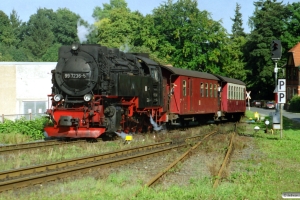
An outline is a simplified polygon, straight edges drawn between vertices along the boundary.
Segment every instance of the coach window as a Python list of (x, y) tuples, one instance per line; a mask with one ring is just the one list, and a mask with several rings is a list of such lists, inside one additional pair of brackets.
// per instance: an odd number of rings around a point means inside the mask
[(202, 82), (200, 86), (200, 91), (201, 97), (204, 97), (204, 84)]
[(237, 99), (237, 88), (238, 87), (234, 86), (234, 99)]
[(214, 84), (210, 83), (210, 97), (213, 97), (213, 85)]
[(187, 81), (183, 80), (183, 96), (186, 96), (186, 82)]
[(232, 87), (233, 86), (228, 87), (231, 89), (229, 90), (230, 94), (229, 99), (233, 99), (232, 98), (233, 91), (231, 90), (233, 90)]
[(208, 83), (205, 83), (206, 96), (207, 98), (208, 96)]
[(218, 85), (214, 84), (214, 97), (217, 97), (217, 86)]
[(241, 86), (241, 100), (245, 99), (243, 98), (244, 96), (243, 86), (242, 88)]

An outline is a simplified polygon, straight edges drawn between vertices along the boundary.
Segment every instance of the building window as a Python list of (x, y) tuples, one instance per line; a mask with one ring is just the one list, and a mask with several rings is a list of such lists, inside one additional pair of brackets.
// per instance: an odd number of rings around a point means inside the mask
[[(26, 114), (31, 114), (29, 113), (31, 113), (33, 117), (42, 115), (42, 114), (46, 112), (46, 101), (23, 101), (23, 113)], [(29, 115), (28, 115), (28, 119), (29, 117)]]
[(293, 88), (293, 96), (297, 95), (298, 93), (296, 88)]

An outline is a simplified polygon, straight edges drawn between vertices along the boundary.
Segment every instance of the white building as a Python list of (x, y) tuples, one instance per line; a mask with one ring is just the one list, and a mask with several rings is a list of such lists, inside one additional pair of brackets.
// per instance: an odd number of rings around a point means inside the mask
[(51, 89), (52, 85), (51, 80), (52, 76), (51, 74), (51, 70), (55, 69), (57, 62), (0, 62), (0, 70), (2, 78), (0, 84), (0, 114), (5, 116), (5, 119), (7, 115), (27, 114), (30, 113), (34, 114), (39, 113), (44, 113), (48, 107), (48, 94), (51, 94)]

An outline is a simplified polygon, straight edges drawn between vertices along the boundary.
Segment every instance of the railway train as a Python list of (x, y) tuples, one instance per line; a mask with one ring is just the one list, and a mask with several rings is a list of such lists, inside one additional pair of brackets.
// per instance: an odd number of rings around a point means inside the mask
[(51, 71), (52, 75), (52, 93), (48, 95), (48, 108), (46, 112), (50, 122), (44, 129), (46, 137), (67, 138), (97, 138), (106, 134), (111, 135), (117, 132), (132, 133), (138, 133), (156, 130), (163, 125), (170, 126), (177, 125), (186, 126), (192, 121), (201, 123), (209, 120), (220, 121), (224, 120), (239, 121), (246, 111), (245, 98), (246, 84), (239, 80), (218, 75), (168, 66), (163, 66), (149, 58), (147, 54), (141, 53), (126, 53), (114, 48), (110, 48), (96, 44), (75, 44), (61, 46), (59, 50), (59, 58), (55, 69)]

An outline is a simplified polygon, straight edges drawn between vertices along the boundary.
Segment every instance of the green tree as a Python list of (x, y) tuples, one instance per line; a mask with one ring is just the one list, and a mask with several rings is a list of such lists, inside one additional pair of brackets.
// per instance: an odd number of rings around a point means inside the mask
[(224, 58), (224, 65), (223, 70), (225, 75), (229, 77), (235, 78), (241, 80), (246, 81), (247, 75), (250, 71), (245, 70), (245, 63), (246, 65), (244, 58), (243, 49), (246, 43), (246, 35), (242, 26), (243, 26), (242, 15), (240, 12), (241, 7), (237, 2), (236, 6), (234, 18), (230, 18), (233, 22), (232, 29), (232, 33), (228, 39), (227, 44), (227, 48), (225, 52), (226, 58)]
[(31, 15), (30, 19), (27, 23), (26, 34), (24, 38), (23, 45), (23, 47), (29, 50), (30, 50), (37, 60), (37, 61), (41, 61), (42, 56), (46, 53), (47, 49), (52, 45), (55, 40), (54, 35), (52, 31), (53, 27), (53, 21), (55, 21), (55, 14), (52, 9), (43, 9), (39, 8), (36, 14), (32, 15)]
[(227, 33), (220, 23), (212, 20), (208, 12), (204, 11), (200, 11), (197, 7), (198, 5), (196, 0), (179, 0), (174, 4), (172, 0), (168, 0), (166, 3), (153, 10), (153, 14), (155, 26), (153, 33), (158, 39), (158, 43), (156, 51), (160, 52), (161, 57), (166, 57), (174, 66), (185, 68), (221, 74), (223, 66), (222, 61), (223, 58), (222, 53), (225, 49)]
[(282, 42), (282, 44), (285, 48), (287, 50), (291, 49), (294, 46), (299, 42), (300, 42), (300, 25), (299, 27), (300, 21), (300, 3), (298, 2), (296, 3), (288, 4), (287, 7), (288, 13), (288, 17), (285, 22), (285, 25), (286, 29), (283, 34), (280, 38)]
[[(274, 63), (271, 59), (270, 46), (272, 40), (281, 38), (285, 28), (284, 24), (288, 14), (286, 7), (280, 2), (276, 2), (276, 0), (261, 0), (254, 2), (255, 10), (253, 16), (249, 18), (249, 23), (252, 29), (249, 39), (246, 45), (244, 53), (247, 61), (246, 69), (252, 72), (248, 77), (248, 85), (253, 92), (255, 98), (261, 98), (270, 99), (274, 96), (273, 92), (275, 88), (275, 83), (273, 75), (274, 67)], [(281, 66), (284, 62), (282, 58), (278, 65)]]
[(58, 53), (59, 49), (61, 46), (61, 44), (57, 43), (54, 44), (50, 46), (42, 57), (42, 61), (49, 62), (54, 62), (58, 61)]
[(54, 43), (56, 43), (64, 45), (69, 45), (73, 43), (74, 42), (79, 42), (79, 39), (77, 33), (77, 28), (79, 24), (80, 26), (80, 16), (76, 14), (65, 8), (61, 9), (61, 8), (56, 11), (56, 17), (54, 18), (52, 30), (55, 38)]
[(245, 34), (243, 26), (242, 15), (240, 11), (241, 7), (240, 4), (236, 3), (235, 13), (234, 18), (231, 18), (232, 22), (233, 20), (232, 31), (232, 36), (230, 37), (246, 36), (246, 34)]
[(128, 6), (126, 1), (124, 0), (110, 0), (110, 3), (103, 3), (103, 8), (99, 7), (100, 6), (95, 7), (95, 8), (92, 15), (97, 21), (107, 18), (110, 18), (111, 16), (111, 11), (115, 10), (115, 9), (119, 10), (118, 9), (124, 10), (128, 12), (130, 12), (130, 9), (126, 6)]
[(223, 52), (226, 52), (227, 58), (228, 59), (224, 58), (224, 66), (223, 68), (224, 74), (228, 77), (234, 78), (247, 82), (247, 75), (251, 72), (250, 70), (246, 70), (245, 67), (246, 64), (244, 56), (243, 49), (247, 41), (245, 37), (241, 36), (237, 36), (229, 39), (226, 47), (227, 49)]
[(0, 42), (6, 45), (6, 46), (10, 46), (14, 43), (16, 38), (15, 38), (13, 33), (13, 29), (10, 23), (9, 17), (2, 11), (0, 11)]
[(134, 46), (134, 42), (139, 31), (140, 23), (142, 17), (143, 17), (140, 13), (136, 12), (131, 12), (127, 7), (127, 3), (123, 0), (111, 0), (110, 3), (112, 4), (103, 4), (103, 9), (97, 7), (94, 11), (93, 17), (100, 20), (95, 23), (97, 36), (96, 37), (99, 44), (110, 47), (119, 48), (122, 50), (129, 50), (129, 46)]
[(10, 22), (13, 34), (14, 39), (12, 45), (12, 46), (19, 47), (19, 45), (22, 39), (22, 29), (24, 28), (25, 24), (24, 22), (23, 24), (19, 17), (16, 11), (14, 10), (12, 10), (12, 13), (10, 15)]

